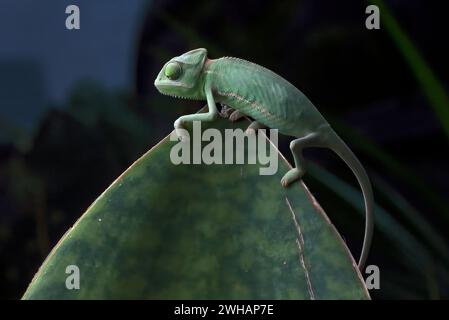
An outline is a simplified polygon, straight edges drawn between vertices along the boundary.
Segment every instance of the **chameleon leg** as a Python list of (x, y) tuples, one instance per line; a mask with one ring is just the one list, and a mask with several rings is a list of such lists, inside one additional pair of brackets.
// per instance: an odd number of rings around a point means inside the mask
[(234, 110), (229, 117), (230, 120), (233, 121), (233, 122), (238, 120), (245, 116), (245, 115), (238, 110)]
[(266, 126), (257, 121), (253, 121), (248, 127), (245, 131), (245, 134), (250, 135), (250, 134), (254, 134), (256, 133), (258, 129), (262, 129), (266, 128)]
[(290, 146), (291, 151), (294, 159), (295, 167), (291, 169), (285, 174), (281, 180), (282, 187), (287, 187), (293, 182), (300, 179), (304, 175), (305, 171), (303, 163), (304, 163), (304, 160), (302, 152), (304, 148), (318, 145), (318, 133), (312, 133), (300, 138), (291, 141)]

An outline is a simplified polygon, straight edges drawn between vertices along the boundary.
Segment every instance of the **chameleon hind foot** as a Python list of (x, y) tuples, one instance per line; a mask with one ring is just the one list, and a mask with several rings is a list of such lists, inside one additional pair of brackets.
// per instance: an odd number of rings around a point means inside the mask
[(246, 136), (247, 135), (251, 135), (256, 134), (257, 130), (266, 128), (266, 126), (257, 121), (253, 121), (247, 128), (245, 131)]
[(297, 168), (292, 168), (294, 169), (291, 169), (285, 174), (281, 180), (281, 184), (284, 188), (289, 186), (292, 183), (302, 178), (303, 172), (301, 171)]
[(233, 122), (238, 120), (244, 117), (245, 115), (238, 110), (234, 110), (229, 117), (229, 119)]

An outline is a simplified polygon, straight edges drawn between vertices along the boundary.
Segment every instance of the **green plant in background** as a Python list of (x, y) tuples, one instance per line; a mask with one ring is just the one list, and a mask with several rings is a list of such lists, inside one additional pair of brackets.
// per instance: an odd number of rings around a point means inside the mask
[[(150, 150), (119, 177), (89, 208), (53, 249), (26, 291), (24, 299), (140, 298), (197, 299), (365, 299), (369, 298), (364, 282), (350, 253), (324, 212), (305, 186), (299, 183), (286, 190), (279, 186), (279, 179), (290, 167), (280, 154), (279, 172), (272, 176), (259, 176), (259, 165), (173, 165), (170, 160), (170, 150), (174, 143), (167, 137)], [(69, 265), (77, 265), (80, 271), (80, 290), (68, 290), (64, 284), (68, 275), (64, 272)], [(213, 123), (223, 133), (225, 128), (244, 128), (246, 123), (235, 124), (223, 119)]]

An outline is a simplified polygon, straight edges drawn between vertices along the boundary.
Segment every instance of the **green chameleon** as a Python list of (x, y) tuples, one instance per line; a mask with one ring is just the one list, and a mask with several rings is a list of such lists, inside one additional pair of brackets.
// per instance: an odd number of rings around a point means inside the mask
[(295, 166), (286, 173), (281, 180), (282, 186), (287, 187), (293, 182), (301, 178), (305, 172), (302, 152), (304, 148), (313, 147), (329, 148), (342, 158), (356, 176), (364, 195), (366, 215), (365, 224), (365, 233), (362, 251), (358, 265), (361, 270), (367, 258), (372, 238), (373, 222), (373, 208), (374, 202), (371, 185), (365, 170), (354, 154), (336, 133), (316, 108), (304, 94), (285, 79), (270, 70), (251, 62), (241, 59), (230, 57), (225, 57), (217, 59), (207, 59), (207, 49), (200, 48), (173, 58), (166, 63), (158, 75), (154, 83), (159, 92), (175, 97), (199, 100), (207, 100), (208, 113), (200, 113), (181, 116), (174, 123), (175, 129), (181, 140), (189, 138), (183, 135), (183, 126), (186, 122), (199, 121), (212, 121), (218, 117), (217, 102), (235, 109), (229, 117), (232, 122), (246, 115), (254, 119), (247, 129), (247, 133), (266, 127), (276, 129), (283, 134), (298, 138), (290, 142), (290, 148), (293, 155)]

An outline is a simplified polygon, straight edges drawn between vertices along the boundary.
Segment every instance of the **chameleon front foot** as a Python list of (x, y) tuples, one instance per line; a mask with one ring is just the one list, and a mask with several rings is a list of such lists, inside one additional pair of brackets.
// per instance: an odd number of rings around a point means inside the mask
[(303, 173), (298, 168), (294, 168), (292, 169), (291, 169), (285, 174), (281, 180), (281, 184), (284, 188), (289, 186), (289, 185), (302, 177)]

